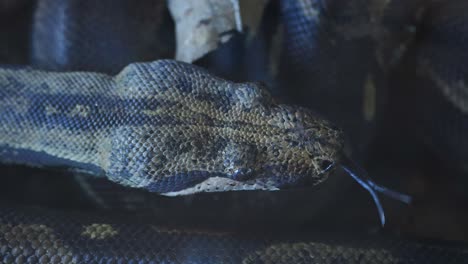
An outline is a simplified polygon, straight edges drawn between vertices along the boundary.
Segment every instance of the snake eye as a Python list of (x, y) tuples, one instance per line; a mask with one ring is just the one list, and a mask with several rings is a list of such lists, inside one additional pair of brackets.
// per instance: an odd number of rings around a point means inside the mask
[(245, 181), (251, 178), (252, 175), (253, 177), (253, 170), (249, 168), (243, 168), (235, 170), (233, 174), (232, 175), (232, 179), (239, 181)]
[(247, 180), (253, 176), (253, 168), (256, 162), (258, 152), (254, 145), (247, 144), (241, 143), (230, 142), (223, 150), (223, 158), (225, 170), (234, 180), (243, 181)]

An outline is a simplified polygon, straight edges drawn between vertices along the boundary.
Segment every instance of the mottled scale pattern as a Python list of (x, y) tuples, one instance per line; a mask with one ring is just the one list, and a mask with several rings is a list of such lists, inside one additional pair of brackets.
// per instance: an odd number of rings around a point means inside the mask
[(168, 195), (187, 194), (202, 191), (250, 190), (256, 189), (275, 190), (301, 184), (316, 184), (324, 180), (333, 166), (339, 162), (342, 145), (341, 132), (328, 122), (317, 117), (308, 109), (275, 103), (263, 87), (254, 83), (234, 83), (216, 77), (196, 66), (170, 60), (162, 60), (149, 63), (132, 63), (115, 76), (86, 72), (72, 72), (64, 73), (40, 71), (29, 68), (0, 68), (0, 161), (27, 164), (35, 166), (52, 166), (65, 167), (107, 177), (126, 186), (141, 188)]
[(468, 250), (465, 244), (436, 242), (422, 243), (415, 241), (406, 241), (392, 237), (354, 236), (315, 233), (291, 234), (278, 233), (270, 234), (260, 232), (234, 233), (224, 230), (213, 231), (184, 228), (173, 229), (169, 227), (144, 223), (127, 222), (124, 217), (83, 213), (53, 211), (42, 208), (26, 208), (3, 205), (0, 208), (0, 262), (5, 263), (208, 263), (380, 263), (397, 264), (412, 263), (465, 263), (468, 256)]

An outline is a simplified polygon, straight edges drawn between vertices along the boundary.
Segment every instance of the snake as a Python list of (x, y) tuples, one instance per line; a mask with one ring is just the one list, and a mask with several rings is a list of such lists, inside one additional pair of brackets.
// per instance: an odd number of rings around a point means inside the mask
[[(63, 167), (67, 169), (105, 177), (120, 184), (169, 196), (218, 191), (247, 190), (275, 190), (321, 184), (339, 165), (371, 190), (380, 188), (370, 180), (357, 175), (342, 162), (348, 162), (343, 156), (343, 133), (332, 124), (306, 108), (276, 103), (262, 85), (254, 83), (236, 83), (219, 78), (198, 67), (170, 60), (161, 60), (148, 63), (133, 63), (115, 75), (80, 71), (59, 73), (28, 67), (1, 67), (0, 72), (1, 101), (0, 106), (0, 160), (5, 163), (23, 164), (39, 167)], [(152, 262), (221, 262), (228, 259), (234, 262), (309, 262), (320, 255), (326, 261), (337, 261), (347, 263), (373, 262), (382, 258), (392, 263), (403, 263), (427, 257), (437, 263), (439, 254), (431, 255), (428, 250), (421, 254), (399, 255), (400, 250), (413, 252), (420, 248), (435, 250), (442, 255), (448, 252), (464, 256), (464, 251), (443, 246), (434, 248), (425, 244), (401, 242), (383, 242), (383, 246), (372, 239), (364, 247), (352, 248), (362, 242), (336, 244), (310, 237), (300, 240), (253, 238), (248, 236), (242, 239), (233, 234), (227, 236), (205, 232), (195, 233), (166, 230), (151, 226), (115, 223), (115, 219), (47, 211), (45, 218), (35, 209), (12, 209), (7, 206), (2, 211), (0, 240), (4, 246), (2, 254), (4, 261), (49, 262)], [(159, 252), (154, 250), (168, 243), (172, 241), (186, 253), (174, 254), (168, 250)], [(211, 248), (211, 254), (204, 254), (196, 245), (203, 241), (209, 241), (203, 248)], [(374, 252), (377, 246), (379, 254), (368, 257), (368, 252)], [(135, 242), (132, 246), (123, 241), (129, 238)], [(148, 249), (143, 241), (155, 246)], [(44, 246), (38, 246), (38, 241), (44, 241)], [(250, 249), (244, 250), (245, 245), (252, 245)], [(187, 240), (192, 243), (183, 248)], [(284, 4), (285, 12), (291, 10)], [(195, 259), (179, 259), (189, 256)], [(460, 260), (454, 256), (454, 263)]]
[(111, 180), (131, 187), (142, 188), (165, 195), (190, 194), (203, 191), (251, 190), (255, 189), (274, 190), (307, 183), (317, 184), (323, 181), (339, 158), (342, 142), (340, 132), (325, 121), (317, 118), (307, 109), (275, 104), (265, 90), (254, 84), (245, 83), (237, 84), (219, 79), (194, 66), (170, 60), (160, 60), (151, 63), (131, 64), (116, 76), (88, 73), (51, 73), (29, 69), (2, 69), (0, 73), (2, 90), (0, 111), (2, 158), (4, 162), (23, 163), (35, 166), (68, 166), (74, 169), (105, 175)]
[(312, 233), (268, 233), (257, 231), (241, 232), (182, 228), (184, 227), (159, 226), (149, 222), (137, 223), (121, 215), (108, 215), (80, 212), (67, 212), (42, 208), (1, 205), (0, 210), (3, 219), (0, 225), (1, 260), (5, 263), (393, 263), (465, 263), (468, 252), (464, 243), (434, 242), (411, 240), (405, 240), (384, 236), (344, 235), (332, 236), (318, 232)]
[[(137, 63), (129, 65), (120, 73), (114, 76), (96, 73), (78, 72), (57, 73), (20, 67), (0, 69), (1, 100), (0, 105), (0, 160), (4, 163), (22, 164), (37, 167), (63, 167), (72, 170), (105, 177), (120, 184), (135, 188), (141, 188), (167, 196), (186, 195), (202, 192), (253, 190), (264, 190), (271, 191), (294, 187), (321, 184), (342, 160), (343, 139), (340, 130), (308, 109), (275, 103), (265, 89), (254, 83), (234, 83), (216, 77), (205, 70), (192, 65), (171, 60), (161, 60), (148, 63)], [(371, 180), (358, 178), (348, 166), (341, 166), (372, 194), (378, 207), (382, 223), (386, 223), (383, 211), (374, 190), (398, 197), (400, 195), (378, 185)], [(8, 247), (14, 246), (7, 231), (2, 231)], [(10, 229), (10, 220), (5, 214), (2, 218)], [(33, 255), (43, 254), (35, 250)]]

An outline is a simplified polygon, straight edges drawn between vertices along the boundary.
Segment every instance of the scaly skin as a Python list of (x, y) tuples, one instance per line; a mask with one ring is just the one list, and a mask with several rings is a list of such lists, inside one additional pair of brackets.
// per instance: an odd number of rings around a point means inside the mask
[(307, 109), (274, 103), (269, 94), (260, 85), (251, 83), (234, 83), (220, 79), (195, 66), (168, 60), (162, 60), (156, 62), (131, 64), (114, 77), (101, 74), (80, 72), (65, 73), (47, 72), (22, 68), (0, 70), (0, 159), (5, 162), (21, 163), (37, 166), (65, 166), (99, 175), (106, 175), (109, 179), (131, 187), (143, 188), (166, 195), (188, 194), (203, 191), (250, 190), (254, 189), (273, 190), (304, 184), (317, 184), (326, 179), (332, 167), (338, 163), (342, 145), (341, 132), (325, 121), (316, 117)]
[(25, 208), (0, 205), (0, 262), (5, 263), (341, 263), (345, 264), (358, 263), (466, 263), (468, 252), (465, 244), (445, 243), (423, 243), (386, 237), (366, 236), (355, 236), (311, 233), (301, 233), (279, 234), (275, 231), (267, 234), (261, 232), (241, 233), (186, 229), (181, 228), (175, 229), (143, 223), (128, 222), (123, 217), (113, 217), (86, 213), (60, 212), (35, 208)]

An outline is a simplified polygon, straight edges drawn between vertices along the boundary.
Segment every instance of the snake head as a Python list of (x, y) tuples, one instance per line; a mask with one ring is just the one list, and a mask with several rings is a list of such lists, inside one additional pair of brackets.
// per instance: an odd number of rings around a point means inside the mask
[(263, 117), (259, 123), (245, 124), (243, 128), (232, 132), (219, 157), (222, 164), (222, 177), (215, 177), (201, 183), (196, 187), (204, 191), (251, 190), (277, 190), (318, 184), (326, 179), (329, 174), (338, 163), (342, 153), (343, 139), (342, 131), (327, 121), (319, 117), (311, 111), (305, 108), (282, 105), (271, 106), (263, 109), (259, 108), (259, 116)]
[[(315, 185), (325, 180), (334, 165), (338, 163), (343, 143), (341, 131), (306, 109), (279, 105), (267, 109), (267, 112), (258, 113), (250, 112), (252, 118), (249, 123), (228, 127), (192, 126), (171, 127), (168, 131), (166, 127), (156, 128), (122, 128), (117, 131), (113, 141), (109, 145), (112, 150), (108, 170), (110, 179), (129, 186), (143, 188), (169, 196), (191, 194), (199, 192), (233, 191), (244, 190), (277, 190), (308, 185)], [(253, 118), (257, 115), (264, 118)]]
[(306, 108), (282, 105), (273, 106), (266, 116), (267, 124), (257, 130), (259, 140), (253, 140), (247, 143), (230, 146), (224, 159), (229, 165), (231, 179), (246, 184), (250, 184), (258, 189), (275, 190), (308, 185), (315, 185), (325, 180), (334, 167), (338, 164), (343, 145), (343, 136), (342, 131), (329, 122), (325, 120)]
[(240, 190), (275, 190), (323, 182), (337, 162), (343, 143), (341, 131), (306, 108), (277, 104), (262, 85), (255, 83), (235, 83), (222, 80), (199, 68), (186, 64), (169, 61), (160, 61), (152, 64), (137, 64), (129, 68), (116, 79), (131, 104), (121, 108), (134, 110), (144, 122), (137, 122), (139, 118), (133, 117), (113, 130), (110, 142), (102, 148), (104, 162), (102, 166), (109, 179), (131, 187), (142, 188), (166, 195), (181, 195), (204, 192)]

